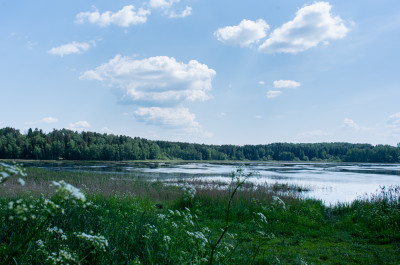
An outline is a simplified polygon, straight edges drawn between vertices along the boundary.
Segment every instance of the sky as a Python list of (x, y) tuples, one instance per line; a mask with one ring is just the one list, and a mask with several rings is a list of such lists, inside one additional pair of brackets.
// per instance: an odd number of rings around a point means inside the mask
[(73, 130), (125, 135), (149, 139), (214, 144), (266, 144), (276, 142), (304, 143), (327, 142), (342, 142), (396, 145), (400, 140), (400, 2), (396, 0), (311, 1), (293, 0), (268, 0), (228, 1), (224, 0), (68, 1), (1, 1), (0, 30), (0, 126), (20, 129), (23, 134), (29, 128), (39, 128), (46, 132), (64, 128)]

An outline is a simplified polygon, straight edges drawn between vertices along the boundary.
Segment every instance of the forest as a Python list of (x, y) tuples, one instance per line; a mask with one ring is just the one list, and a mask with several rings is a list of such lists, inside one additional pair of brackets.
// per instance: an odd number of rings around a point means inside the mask
[(22, 133), (17, 129), (8, 127), (0, 129), (0, 159), (23, 159), (46, 160), (101, 160), (116, 161), (139, 160), (223, 160), (256, 161), (316, 161), (351, 162), (400, 163), (400, 148), (388, 145), (355, 144), (338, 142), (330, 143), (275, 143), (260, 145), (210, 145), (190, 143), (148, 140), (143, 138), (91, 132), (78, 132), (66, 129), (56, 130), (46, 133), (39, 129), (29, 129), (26, 134)]

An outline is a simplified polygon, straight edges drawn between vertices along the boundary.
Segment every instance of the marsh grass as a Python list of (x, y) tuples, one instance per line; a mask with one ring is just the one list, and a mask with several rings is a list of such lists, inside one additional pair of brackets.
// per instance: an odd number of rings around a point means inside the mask
[[(42, 169), (28, 169), (25, 186), (21, 187), (16, 179), (11, 179), (0, 187), (0, 259), (29, 235), (33, 235), (32, 239), (14, 254), (7, 264), (67, 264), (114, 264), (210, 264), (210, 254), (217, 241), (221, 239), (214, 249), (212, 264), (400, 264), (400, 216), (399, 187), (386, 187), (371, 197), (361, 197), (352, 203), (328, 207), (320, 201), (313, 199), (302, 199), (296, 187), (243, 184), (232, 198), (228, 212), (229, 192), (224, 183), (205, 183), (198, 180), (186, 180), (175, 185), (166, 185), (159, 181), (150, 182), (136, 178), (128, 178), (122, 175), (107, 175), (91, 173), (52, 172)], [(48, 184), (62, 180), (73, 185), (86, 194), (85, 202), (66, 200)], [(63, 208), (65, 213), (57, 212), (39, 222), (33, 218), (22, 219), (35, 211), (39, 212), (46, 197)], [(34, 205), (32, 209), (11, 220), (11, 216), (16, 217), (16, 204)], [(183, 185), (193, 185), (196, 189), (194, 196), (185, 196), (191, 189), (183, 189)], [(226, 226), (230, 228), (220, 237)], [(10, 201), (14, 203), (13, 208), (9, 207)]]

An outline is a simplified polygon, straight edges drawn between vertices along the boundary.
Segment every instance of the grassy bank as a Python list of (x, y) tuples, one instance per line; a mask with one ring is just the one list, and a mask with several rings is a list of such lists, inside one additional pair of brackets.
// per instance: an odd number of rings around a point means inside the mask
[[(27, 169), (27, 176), (23, 178), (26, 185), (21, 186), (17, 175), (9, 179), (0, 186), (0, 218), (1, 222), (0, 243), (0, 254), (2, 263), (15, 264), (215, 264), (400, 264), (400, 187), (384, 188), (372, 198), (361, 198), (351, 204), (343, 204), (331, 208), (324, 206), (319, 200), (302, 199), (298, 196), (300, 188), (284, 185), (250, 185), (242, 182), (247, 177), (241, 172), (235, 172), (231, 186), (226, 186), (222, 183), (204, 183), (195, 181), (167, 186), (160, 182), (149, 182), (139, 179), (128, 179), (121, 175), (111, 175), (88, 173), (52, 172), (40, 169)], [(80, 188), (76, 191), (62, 181)]]

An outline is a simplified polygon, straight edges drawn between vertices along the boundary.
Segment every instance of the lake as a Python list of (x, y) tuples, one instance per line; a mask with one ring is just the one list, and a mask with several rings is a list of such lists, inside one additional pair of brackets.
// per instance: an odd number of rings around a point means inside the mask
[(63, 162), (49, 163), (23, 163), (28, 166), (45, 168), (49, 170), (58, 170), (75, 172), (80, 171), (102, 173), (124, 174), (128, 177), (141, 178), (150, 180), (173, 181), (187, 178), (214, 181), (229, 182), (231, 173), (241, 167), (247, 172), (253, 172), (248, 181), (254, 183), (266, 183), (293, 184), (311, 189), (303, 194), (305, 196), (320, 199), (327, 205), (339, 202), (351, 202), (359, 196), (374, 194), (383, 186), (400, 185), (400, 164), (371, 164), (349, 163), (289, 163), (267, 162), (229, 163), (206, 163), (202, 162), (196, 163), (155, 163), (151, 162), (141, 163), (130, 163), (126, 162), (114, 163), (90, 163), (86, 162), (82, 163)]

